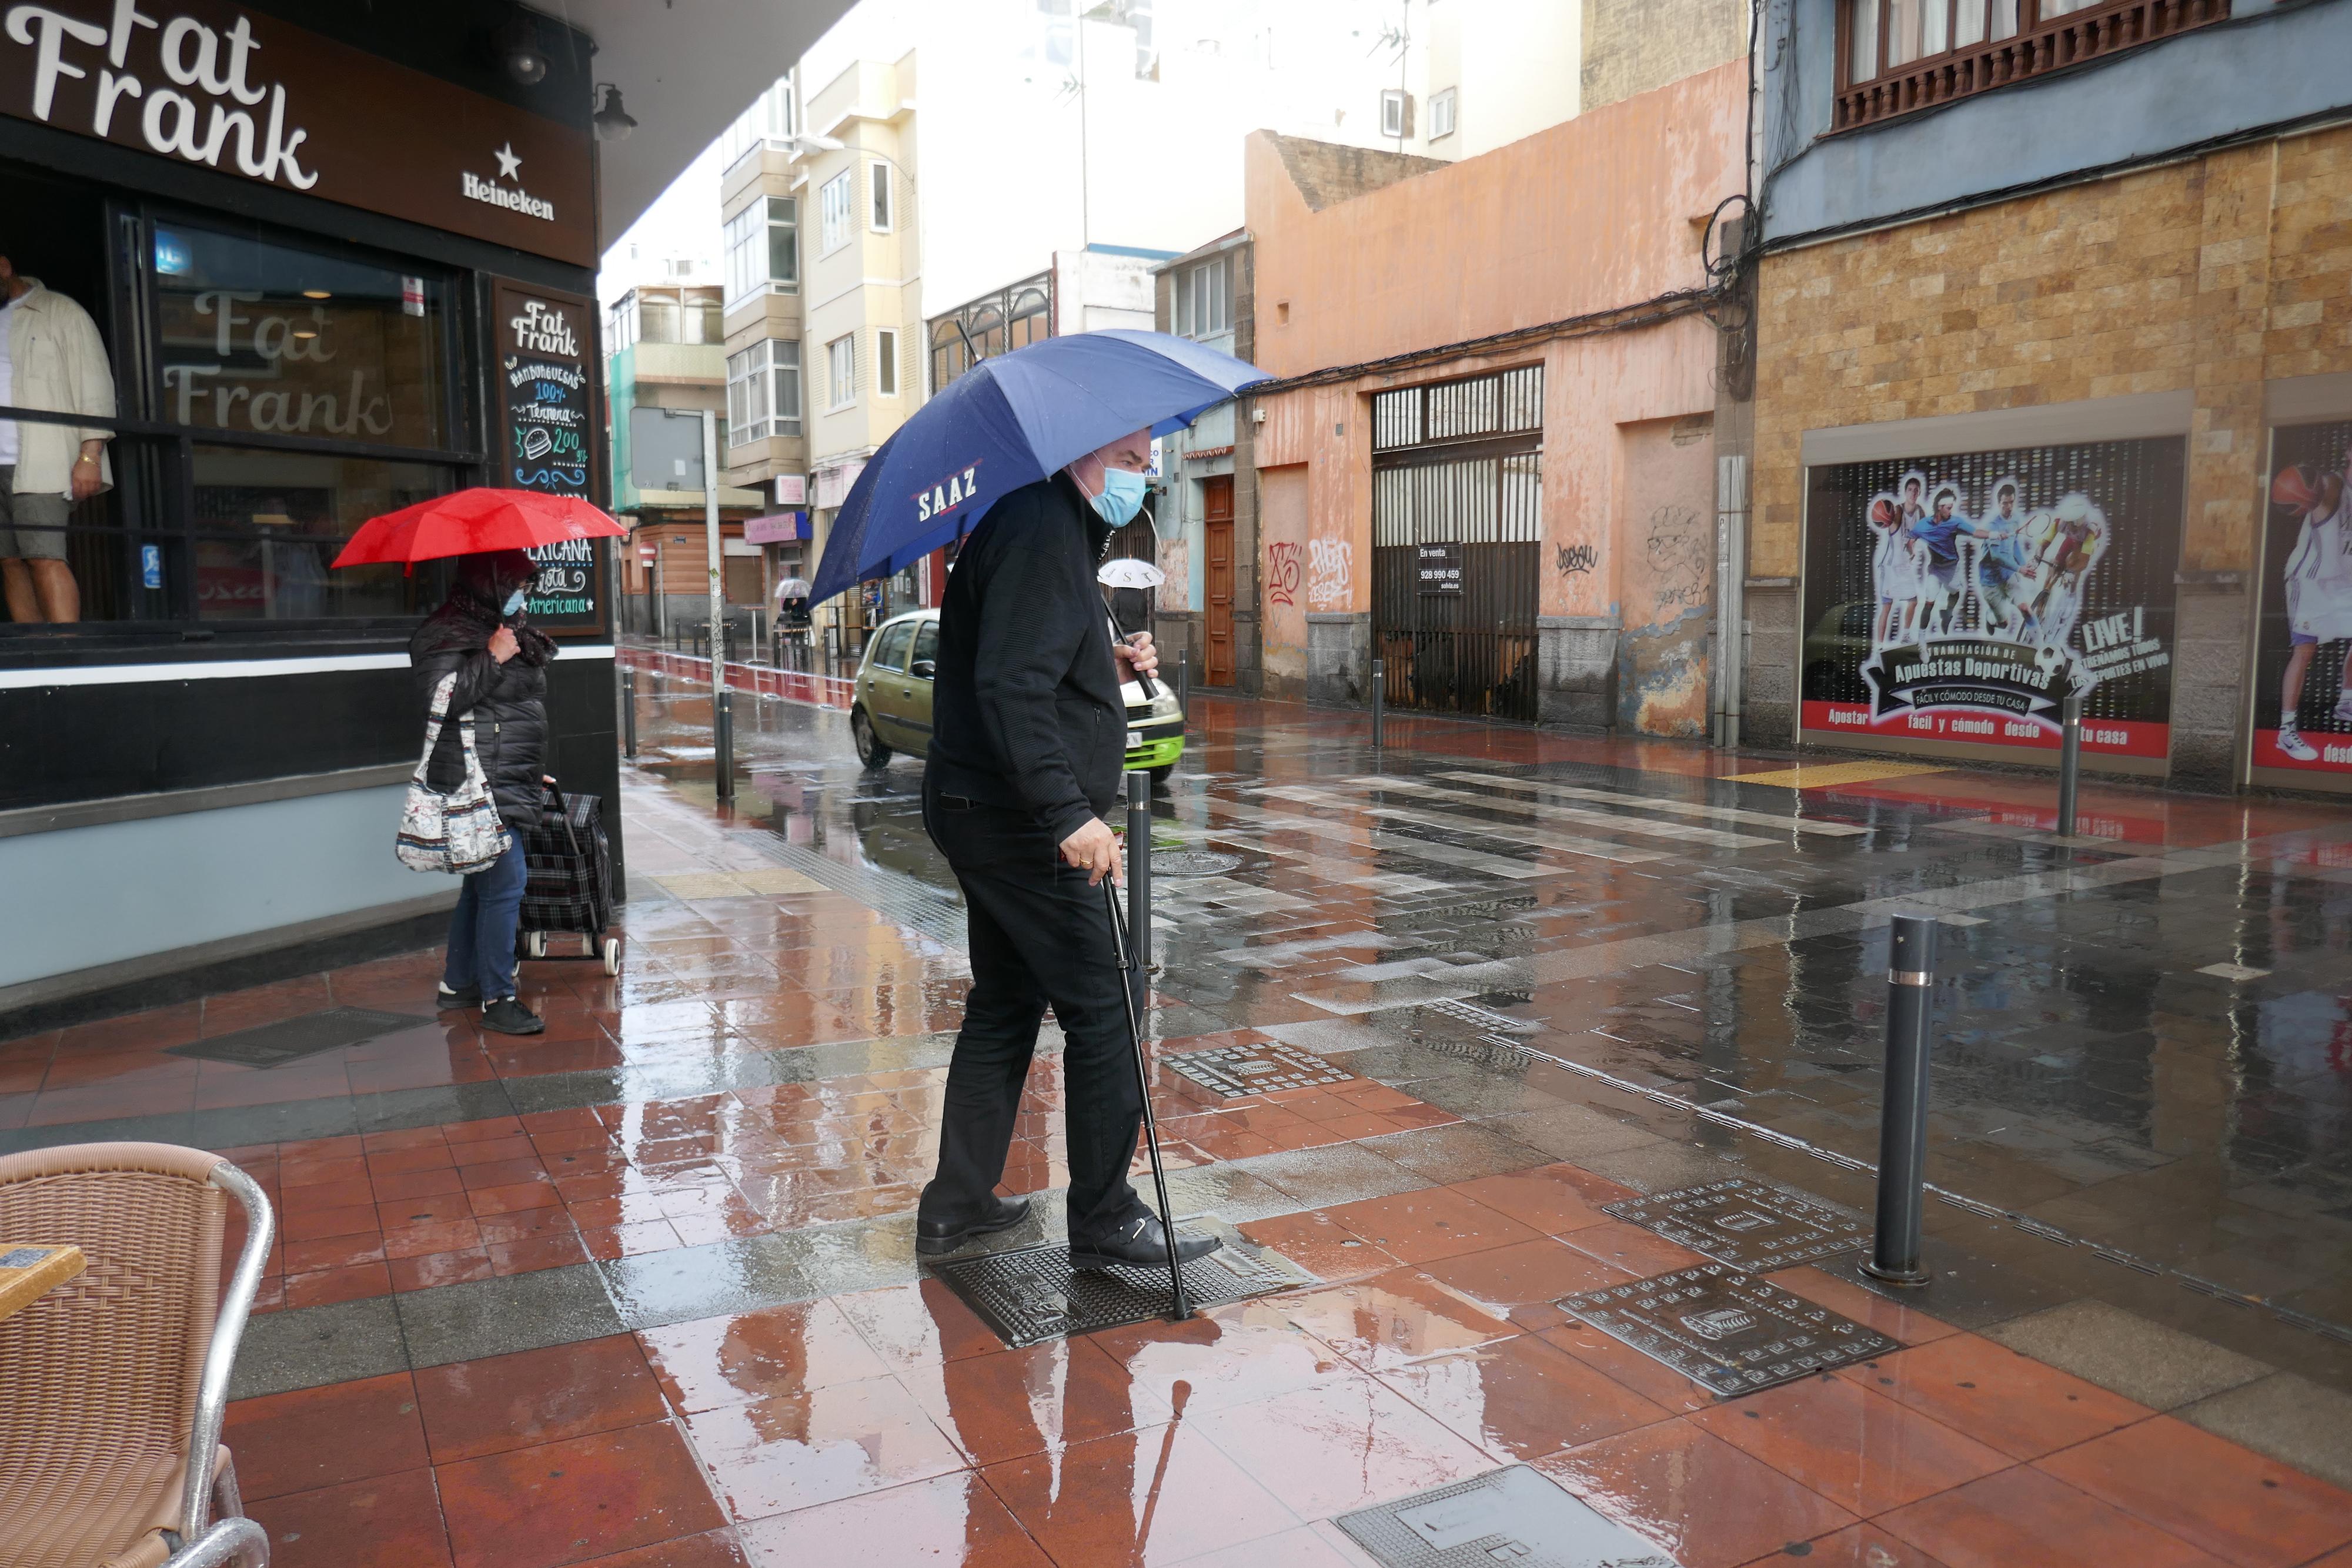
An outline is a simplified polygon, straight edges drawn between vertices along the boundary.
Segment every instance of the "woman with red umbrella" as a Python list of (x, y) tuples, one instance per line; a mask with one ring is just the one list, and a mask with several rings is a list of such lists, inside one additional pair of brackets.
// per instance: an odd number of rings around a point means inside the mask
[(506, 852), (484, 870), (466, 875), (451, 924), (445, 972), (436, 998), (442, 1010), (481, 1007), (483, 1028), (505, 1034), (537, 1035), (546, 1027), (517, 997), (517, 930), (527, 875), (525, 835), (540, 820), (547, 734), (544, 667), (556, 651), (552, 640), (528, 624), (524, 606), (537, 567), (521, 549), (460, 556), (448, 600), (413, 635), (410, 653), (421, 700), (428, 707), (442, 679), (456, 674), (446, 724), (427, 769), (428, 789), (453, 790), (465, 775), (457, 719), (471, 716), (479, 760), (500, 816), (510, 829)]
[(463, 740), (456, 720), (471, 717), (477, 751), (498, 811), (509, 829), (507, 851), (486, 869), (466, 875), (452, 923), (438, 1003), (443, 1010), (480, 1006), (485, 1029), (518, 1036), (541, 1033), (545, 1023), (519, 1001), (515, 940), (528, 874), (524, 836), (540, 822), (547, 732), (544, 667), (556, 652), (555, 643), (526, 622), (527, 595), (538, 570), (526, 549), (625, 533), (615, 520), (580, 497), (491, 487), (474, 487), (428, 500), (365, 522), (334, 562), (335, 567), (456, 558), (457, 565), (449, 599), (412, 636), (411, 658), (423, 706), (428, 710), (441, 681), (456, 676), (445, 724), (427, 767), (425, 788), (446, 793), (464, 779)]

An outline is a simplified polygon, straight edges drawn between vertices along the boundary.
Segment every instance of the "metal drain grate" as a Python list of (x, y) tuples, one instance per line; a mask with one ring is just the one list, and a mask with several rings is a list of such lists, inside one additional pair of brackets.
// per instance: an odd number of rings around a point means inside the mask
[(190, 1058), (265, 1069), (288, 1063), (322, 1051), (350, 1046), (390, 1033), (434, 1024), (435, 1019), (354, 1008), (334, 1008), (169, 1049), (167, 1052)]
[[(929, 1267), (1012, 1348), (1152, 1319), (1164, 1314), (1170, 1295), (1166, 1265), (1073, 1272), (1066, 1244), (1055, 1243), (953, 1260)], [(1212, 1305), (1315, 1282), (1314, 1278), (1277, 1256), (1228, 1241), (1223, 1249), (1182, 1266), (1188, 1296), (1194, 1306)], [(1180, 1237), (1204, 1234), (1179, 1225)]]
[(1559, 1299), (1559, 1307), (1724, 1396), (1748, 1393), (1894, 1351), (1896, 1342), (1851, 1320), (1725, 1265), (1713, 1264)]
[(1864, 1247), (1869, 1238), (1860, 1215), (1789, 1189), (1747, 1178), (1731, 1179), (1623, 1200), (1604, 1206), (1604, 1211), (1720, 1262), (1750, 1273), (1768, 1272)]
[(1150, 857), (1152, 875), (1181, 878), (1222, 875), (1240, 868), (1244, 863), (1242, 856), (1222, 852), (1187, 849), (1155, 852)]
[(1538, 1033), (1544, 1026), (1540, 1022), (1507, 1015), (1478, 1005), (1475, 1002), (1454, 998), (1441, 998), (1421, 1004), (1423, 1010), (1468, 1024), (1475, 1028), (1513, 1034)]
[(1234, 1046), (1197, 1051), (1163, 1053), (1160, 1064), (1226, 1098), (1346, 1082), (1353, 1075), (1312, 1054), (1282, 1043)]
[(1384, 1568), (1677, 1568), (1674, 1559), (1645, 1540), (1596, 1512), (1544, 1476), (1525, 1465), (1513, 1467), (1339, 1516), (1333, 1522)]

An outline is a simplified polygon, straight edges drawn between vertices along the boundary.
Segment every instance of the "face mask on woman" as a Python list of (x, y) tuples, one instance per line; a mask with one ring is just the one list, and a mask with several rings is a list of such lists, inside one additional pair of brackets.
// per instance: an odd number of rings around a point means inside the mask
[(519, 585), (505, 601), (501, 608), (502, 614), (511, 616), (520, 612), (524, 608), (527, 601), (526, 590)]

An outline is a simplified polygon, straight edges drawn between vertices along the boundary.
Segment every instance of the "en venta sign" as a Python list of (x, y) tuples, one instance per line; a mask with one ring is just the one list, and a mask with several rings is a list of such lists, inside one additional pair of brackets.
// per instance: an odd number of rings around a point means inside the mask
[(142, 0), (54, 0), (10, 6), (0, 19), (0, 113), (289, 191), (310, 194), (589, 267), (595, 261), (586, 133), (265, 16), (211, 0), (142, 5)]

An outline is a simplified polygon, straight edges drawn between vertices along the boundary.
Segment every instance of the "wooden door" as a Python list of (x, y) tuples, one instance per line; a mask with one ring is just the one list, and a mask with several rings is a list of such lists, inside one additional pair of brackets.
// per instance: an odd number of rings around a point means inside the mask
[(1227, 476), (1207, 478), (1203, 486), (1206, 561), (1206, 639), (1204, 685), (1228, 687), (1235, 682), (1233, 630), (1234, 562), (1234, 559), (1233, 477)]

